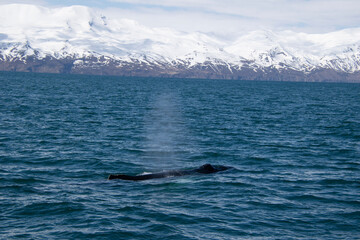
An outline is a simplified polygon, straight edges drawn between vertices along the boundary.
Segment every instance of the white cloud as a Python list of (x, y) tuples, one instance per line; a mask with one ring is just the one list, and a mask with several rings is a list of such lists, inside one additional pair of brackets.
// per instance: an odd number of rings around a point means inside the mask
[(11, 3), (25, 3), (38, 5), (55, 6), (78, 4), (96, 8), (100, 8), (103, 13), (113, 18), (127, 18), (135, 20), (144, 25), (152, 27), (167, 27), (189, 32), (197, 31), (206, 32), (211, 32), (222, 35), (237, 35), (241, 32), (259, 29), (284, 30), (289, 30), (313, 33), (323, 33), (348, 28), (360, 27), (360, 0), (105, 0), (101, 1), (91, 0), (5, 0), (0, 0), (0, 4)]
[(26, 0), (0, 0), (0, 5), (5, 4), (12, 4), (16, 3), (27, 4), (40, 5), (44, 5), (46, 2), (43, 0), (30, 0), (32, 1)]
[(229, 34), (241, 31), (247, 31), (254, 27), (248, 20), (239, 19), (232, 17), (227, 17), (199, 12), (180, 11), (172, 12), (165, 11), (161, 9), (139, 9), (135, 12), (130, 9), (116, 9), (112, 8), (104, 11), (105, 15), (114, 18), (127, 18), (135, 20), (144, 25), (151, 27), (164, 27), (173, 28), (181, 31), (188, 32), (200, 31), (201, 32), (212, 32), (220, 34)]
[(145, 24), (175, 26), (183, 30), (187, 28), (192, 30), (217, 31), (228, 32), (245, 30), (255, 28), (288, 29), (309, 32), (326, 32), (344, 28), (360, 26), (360, 0), (220, 0), (174, 0), (170, 1), (164, 0), (109, 0), (112, 2), (131, 4), (132, 8), (120, 9), (116, 10), (120, 13), (133, 18)]

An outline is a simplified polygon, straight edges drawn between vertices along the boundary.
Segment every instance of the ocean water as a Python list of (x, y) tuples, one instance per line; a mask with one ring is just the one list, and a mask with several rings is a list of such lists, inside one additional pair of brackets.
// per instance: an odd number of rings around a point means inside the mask
[[(360, 84), (268, 82), (110, 77), (12, 73), (1, 72), (0, 80), (0, 239), (360, 239)], [(235, 167), (230, 170), (213, 174), (176, 177), (137, 182), (118, 180), (106, 180), (109, 174), (136, 174), (174, 169), (187, 169), (197, 167), (205, 163), (220, 164)]]

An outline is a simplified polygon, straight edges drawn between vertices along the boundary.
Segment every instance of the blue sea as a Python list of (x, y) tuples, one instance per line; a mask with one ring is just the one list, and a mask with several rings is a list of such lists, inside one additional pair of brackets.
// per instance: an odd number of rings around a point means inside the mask
[[(310, 83), (142, 78), (16, 73), (0, 72), (0, 239), (360, 239), (360, 84), (330, 83)], [(235, 167), (223, 172), (140, 181), (106, 180), (109, 174), (136, 174), (159, 172), (167, 170), (196, 168), (206, 163)]]

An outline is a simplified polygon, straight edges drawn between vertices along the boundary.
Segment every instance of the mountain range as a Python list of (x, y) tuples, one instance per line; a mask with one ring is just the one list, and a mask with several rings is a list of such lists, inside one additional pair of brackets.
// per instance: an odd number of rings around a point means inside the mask
[(112, 19), (91, 8), (80, 6), (49, 8), (24, 4), (0, 5), (0, 71), (14, 71), (82, 74), (192, 78), (293, 81), (327, 81), (360, 82), (360, 28), (347, 29), (329, 33), (317, 34), (299, 33), (291, 31), (282, 31), (258, 30), (240, 34), (236, 37), (227, 38), (208, 33), (195, 32), (191, 33), (178, 31), (168, 28), (150, 28), (128, 19)]

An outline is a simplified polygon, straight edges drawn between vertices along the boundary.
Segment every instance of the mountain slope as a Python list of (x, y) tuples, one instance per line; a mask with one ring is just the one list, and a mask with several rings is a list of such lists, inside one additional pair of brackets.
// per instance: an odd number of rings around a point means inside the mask
[(324, 34), (309, 34), (286, 31), (276, 33), (271, 31), (253, 31), (232, 41), (220, 39), (203, 33), (186, 33), (164, 28), (148, 28), (128, 19), (117, 20), (111, 19), (92, 9), (82, 6), (76, 6), (53, 9), (23, 4), (0, 5), (0, 70), (10, 71), (58, 72), (75, 73), (173, 77), (243, 79), (314, 81), (347, 81), (360, 82), (360, 29), (350, 29)]

